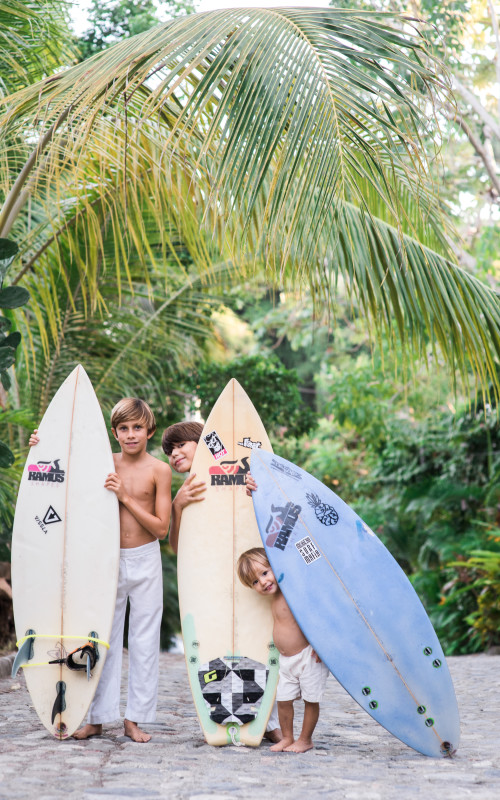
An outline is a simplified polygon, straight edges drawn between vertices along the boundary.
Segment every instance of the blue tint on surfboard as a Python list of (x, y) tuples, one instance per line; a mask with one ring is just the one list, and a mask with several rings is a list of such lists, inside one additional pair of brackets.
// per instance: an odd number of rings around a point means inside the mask
[(401, 741), (425, 755), (436, 757), (448, 756), (456, 750), (459, 740), (459, 715), (452, 681), (441, 646), (426, 612), (406, 575), (380, 540), (344, 501), (314, 477), (295, 465), (269, 452), (252, 451), (251, 472), (259, 488), (252, 495), (261, 536), (273, 571), (292, 611), (305, 636), (335, 677), (365, 711)]

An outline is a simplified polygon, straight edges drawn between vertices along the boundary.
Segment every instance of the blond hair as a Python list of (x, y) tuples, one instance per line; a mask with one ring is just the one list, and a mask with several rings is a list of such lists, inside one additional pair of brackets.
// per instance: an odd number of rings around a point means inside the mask
[(154, 433), (156, 429), (156, 423), (154, 415), (148, 404), (144, 401), (138, 398), (127, 397), (120, 400), (113, 408), (111, 414), (111, 427), (115, 429), (122, 423), (134, 420), (138, 420), (146, 425), (148, 434)]
[(265, 567), (271, 568), (265, 550), (263, 547), (254, 547), (241, 554), (237, 563), (237, 573), (240, 580), (243, 584), (251, 588), (252, 588), (256, 573), (255, 566), (255, 562), (261, 564)]

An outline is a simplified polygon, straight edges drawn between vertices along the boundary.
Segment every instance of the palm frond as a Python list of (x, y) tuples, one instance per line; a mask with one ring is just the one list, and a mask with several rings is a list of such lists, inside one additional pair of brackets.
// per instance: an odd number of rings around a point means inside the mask
[[(71, 217), (80, 235), (67, 225), (68, 253), (79, 269), (83, 296), (93, 309), (97, 306), (99, 274), (113, 266), (120, 293), (132, 282), (127, 260), (134, 249), (143, 265), (145, 285), (152, 260), (143, 225), (144, 208), (155, 219), (164, 251), (169, 248), (166, 221), (193, 242), (201, 240), (196, 260), (202, 272), (216, 249), (218, 258), (234, 260), (240, 268), (251, 252), (277, 280), (307, 281), (317, 295), (330, 293), (331, 273), (341, 273), (361, 297), (375, 325), (396, 325), (397, 335), (417, 350), (426, 336), (436, 343), (449, 363), (466, 375), (470, 363), (483, 387), (491, 379), (498, 393), (498, 296), (455, 267), (446, 244), (447, 225), (432, 178), (434, 161), (427, 162), (423, 140), (433, 129), (433, 96), (447, 90), (433, 71), (432, 57), (420, 35), (391, 27), (389, 15), (333, 9), (226, 9), (175, 20), (125, 41), (84, 62), (4, 100), (0, 129), (5, 144), (2, 169), (5, 203), (0, 219), (0, 234), (25, 226), (27, 200), (41, 204), (53, 231), (62, 230)], [(9, 168), (16, 158), (18, 181), (13, 183)], [(198, 235), (202, 224), (213, 238)]]
[(65, 60), (69, 63), (75, 60), (76, 52), (68, 23), (67, 5), (59, 0), (0, 0), (0, 93), (7, 94), (22, 88), (27, 84), (32, 84), (58, 69)]

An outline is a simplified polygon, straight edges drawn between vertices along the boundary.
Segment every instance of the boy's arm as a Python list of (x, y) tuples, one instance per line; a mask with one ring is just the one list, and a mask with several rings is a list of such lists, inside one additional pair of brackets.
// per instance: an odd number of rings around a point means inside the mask
[(204, 481), (193, 482), (197, 474), (194, 473), (186, 479), (184, 483), (178, 491), (172, 503), (172, 512), (169, 539), (169, 543), (176, 555), (178, 551), (178, 545), (180, 525), (183, 509), (188, 505), (194, 502), (199, 502), (204, 499), (204, 493), (206, 489), (206, 485)]
[(155, 510), (153, 514), (144, 509), (138, 502), (125, 491), (120, 476), (116, 473), (111, 473), (107, 476), (104, 486), (115, 493), (118, 499), (136, 519), (143, 528), (160, 541), (166, 537), (169, 526), (171, 510), (171, 469), (166, 463), (159, 461), (155, 466), (154, 475), (156, 488), (155, 497)]

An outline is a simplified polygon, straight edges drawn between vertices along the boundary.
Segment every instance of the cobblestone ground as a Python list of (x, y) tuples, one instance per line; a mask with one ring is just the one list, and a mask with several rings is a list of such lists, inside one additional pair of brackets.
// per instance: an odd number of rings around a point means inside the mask
[(146, 727), (154, 736), (148, 745), (131, 743), (119, 725), (106, 727), (102, 737), (80, 742), (73, 740), (58, 742), (41, 725), (34, 711), (21, 673), (16, 679), (0, 678), (0, 800), (28, 799), (47, 800), (95, 800), (99, 796), (114, 798), (177, 798), (199, 800), (253, 799), (331, 797), (349, 800), (424, 800), (475, 800), (500, 797), (500, 656), (479, 655), (448, 658), (460, 707), (462, 730), (460, 747), (454, 759), (435, 760), (420, 755), (396, 740), (364, 713), (334, 679), (330, 678), (315, 737), (315, 749), (303, 755), (271, 753), (268, 742), (257, 748), (235, 747), (212, 748), (204, 743), (191, 700), (183, 656), (164, 653), (161, 657), (161, 682), (157, 723)]

